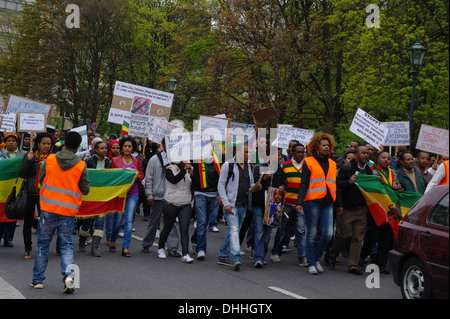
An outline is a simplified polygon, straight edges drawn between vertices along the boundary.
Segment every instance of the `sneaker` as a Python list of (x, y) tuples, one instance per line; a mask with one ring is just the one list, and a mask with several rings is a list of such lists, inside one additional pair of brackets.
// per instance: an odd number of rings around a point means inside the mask
[(303, 261), (299, 262), (299, 267), (307, 267), (308, 265), (307, 261), (305, 258)]
[(200, 260), (204, 260), (206, 256), (204, 251), (200, 250), (197, 254), (197, 259)]
[(44, 287), (42, 283), (40, 283), (32, 282), (31, 284), (30, 282), (30, 287), (32, 287), (36, 289), (43, 289)]
[(225, 259), (219, 258), (217, 262), (218, 264), (228, 266), (234, 266), (227, 260), (229, 259)]
[(150, 253), (150, 251), (149, 247), (143, 247), (141, 250), (142, 253)]
[(160, 236), (160, 230), (158, 229), (156, 230), (155, 239), (158, 239)]
[(263, 268), (264, 265), (262, 261), (258, 261), (254, 263), (254, 267), (259, 269)]
[(308, 269), (309, 274), (313, 275), (317, 275), (318, 273), (318, 272), (315, 266), (310, 266)]
[(73, 277), (67, 275), (64, 281), (64, 293), (67, 294), (72, 294), (74, 291), (74, 281)]
[(271, 255), (271, 260), (274, 262), (281, 262), (281, 260), (280, 256), (276, 255)]
[(235, 270), (238, 271), (241, 269), (241, 262), (238, 260), (236, 260), (233, 264)]
[(319, 273), (323, 273), (324, 270), (322, 266), (318, 260), (315, 265), (318, 272)]
[(213, 228), (212, 226), (209, 230), (212, 232), (219, 232), (219, 230), (215, 225)]
[(184, 262), (189, 263), (193, 263), (194, 259), (189, 256), (191, 255), (187, 254), (183, 256), (182, 256), (181, 260)]
[(26, 251), (24, 257), (24, 259), (31, 259), (32, 258), (31, 253), (31, 251)]
[(181, 253), (176, 250), (177, 249), (173, 249), (169, 251), (169, 256), (176, 257), (181, 257)]
[(166, 257), (165, 249), (163, 248), (159, 249), (158, 250), (158, 258), (160, 258), (165, 259)]

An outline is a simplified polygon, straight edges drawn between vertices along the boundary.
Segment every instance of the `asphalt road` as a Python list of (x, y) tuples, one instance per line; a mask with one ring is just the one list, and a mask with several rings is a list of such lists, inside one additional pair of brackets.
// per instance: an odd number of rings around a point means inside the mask
[[(103, 238), (100, 248), (103, 257), (96, 258), (90, 255), (90, 245), (84, 253), (78, 252), (78, 236), (74, 235), (75, 263), (79, 268), (79, 286), (72, 295), (63, 295), (62, 276), (60, 272), (60, 259), (56, 252), (55, 236), (50, 249), (49, 263), (43, 289), (34, 289), (30, 287), (34, 258), (30, 260), (23, 259), (22, 226), (17, 226), (13, 248), (0, 246), (0, 299), (13, 298), (40, 299), (161, 299), (199, 300), (208, 299), (218, 301), (244, 299), (250, 300), (341, 299), (401, 299), (400, 289), (393, 283), (392, 275), (380, 275), (378, 282), (369, 271), (358, 276), (347, 273), (346, 258), (332, 270), (325, 266), (325, 273), (314, 276), (308, 274), (307, 269), (298, 266), (295, 250), (282, 255), (282, 263), (275, 263), (266, 258), (267, 265), (262, 269), (254, 268), (248, 252), (243, 256), (243, 267), (238, 273), (231, 267), (216, 264), (220, 245), (226, 232), (227, 226), (219, 223), (220, 233), (207, 232), (208, 250), (206, 259), (202, 261), (195, 260), (192, 264), (183, 263), (180, 258), (170, 257), (161, 260), (157, 256), (157, 247), (152, 247), (149, 254), (140, 253), (141, 239), (145, 234), (146, 223), (141, 215), (137, 215), (130, 250), (132, 257), (127, 258), (120, 255), (121, 239), (117, 240), (117, 253), (110, 253)], [(33, 232), (33, 249), (35, 249), (36, 236)], [(367, 283), (377, 286), (369, 289)], [(191, 223), (190, 235), (194, 229)], [(242, 248), (245, 252), (245, 243)]]

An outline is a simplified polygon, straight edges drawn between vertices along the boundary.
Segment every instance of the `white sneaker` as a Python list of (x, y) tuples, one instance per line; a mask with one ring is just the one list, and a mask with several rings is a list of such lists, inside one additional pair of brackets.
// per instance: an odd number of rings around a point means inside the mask
[(158, 250), (158, 258), (166, 259), (165, 258), (167, 257), (165, 251), (165, 249), (163, 248), (159, 249)]
[(315, 266), (310, 266), (308, 269), (309, 274), (313, 275), (317, 275), (318, 273), (318, 272)]
[(187, 255), (182, 256), (181, 260), (184, 262), (188, 263), (192, 263), (194, 260), (195, 259), (191, 258), (189, 254), (185, 254)]
[(64, 281), (64, 293), (67, 294), (72, 294), (74, 291), (74, 278), (69, 275), (69, 276), (66, 277)]
[(197, 259), (200, 260), (204, 260), (206, 256), (204, 250), (203, 252), (202, 250), (198, 252), (197, 255)]
[(219, 229), (215, 226), (209, 229), (211, 230), (209, 231), (214, 232), (219, 232)]
[(324, 270), (322, 266), (318, 260), (315, 265), (318, 272), (319, 273), (323, 273)]

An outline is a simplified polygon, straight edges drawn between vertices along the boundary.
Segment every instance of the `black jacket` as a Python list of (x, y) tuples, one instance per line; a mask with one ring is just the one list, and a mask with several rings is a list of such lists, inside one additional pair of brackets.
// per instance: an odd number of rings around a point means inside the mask
[[(252, 196), (252, 207), (265, 207), (265, 191), (270, 187), (278, 188), (280, 186), (284, 186), (286, 189), (286, 179), (284, 171), (280, 164), (278, 166), (277, 171), (272, 174), (271, 178), (266, 180), (263, 178), (261, 179), (262, 189), (253, 193)], [(258, 164), (254, 169), (254, 178), (255, 184), (260, 177), (260, 172), (261, 168)], [(263, 166), (268, 166), (268, 164), (263, 164)]]
[(338, 173), (337, 182), (337, 189), (340, 196), (343, 202), (343, 207), (349, 209), (354, 209), (362, 205), (366, 205), (366, 201), (359, 188), (355, 183), (350, 184), (349, 180), (352, 175), (357, 171), (361, 174), (373, 175), (372, 169), (366, 164), (363, 169), (359, 169), (356, 159), (352, 159), (351, 161), (346, 163), (342, 165)]
[[(87, 168), (90, 169), (95, 169), (97, 168), (98, 158), (97, 156), (93, 156), (91, 157), (90, 157), (85, 160)], [(105, 169), (107, 169), (111, 168), (111, 160), (107, 157), (105, 157)]]
[(39, 189), (35, 188), (37, 169), (39, 163), (39, 159), (35, 154), (31, 161), (28, 160), (28, 158), (27, 154), (23, 156), (21, 169), (20, 169), (19, 173), (19, 177), (25, 179), (26, 179), (27, 186), (28, 194), (31, 195), (38, 195), (39, 193)]
[(218, 184), (219, 179), (219, 175), (216, 170), (214, 163), (210, 162), (212, 163), (206, 164), (206, 170), (208, 183), (208, 187), (203, 189), (201, 189), (200, 177), (200, 172), (199, 163), (192, 163), (193, 168), (192, 185), (192, 189), (193, 191), (202, 192), (218, 192), (217, 186)]

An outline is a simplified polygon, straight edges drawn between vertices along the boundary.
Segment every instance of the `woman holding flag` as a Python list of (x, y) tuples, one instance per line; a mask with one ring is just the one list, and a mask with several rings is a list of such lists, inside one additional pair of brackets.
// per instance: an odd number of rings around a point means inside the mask
[[(378, 266), (381, 273), (387, 274), (389, 271), (386, 267), (388, 259), (388, 251), (392, 248), (394, 237), (396, 237), (395, 233), (398, 228), (398, 221), (395, 217), (395, 207), (392, 206), (393, 214), (388, 213), (389, 222), (379, 226), (377, 226), (371, 214), (367, 214), (367, 218), (368, 228), (361, 252), (360, 262), (360, 266), (365, 265), (365, 260), (370, 254), (375, 244), (378, 244), (375, 262)], [(388, 152), (384, 151), (379, 153), (373, 169), (373, 175), (378, 176), (382, 184), (390, 186), (394, 190), (398, 192), (403, 191), (402, 187), (394, 170), (390, 168), (392, 158)]]

